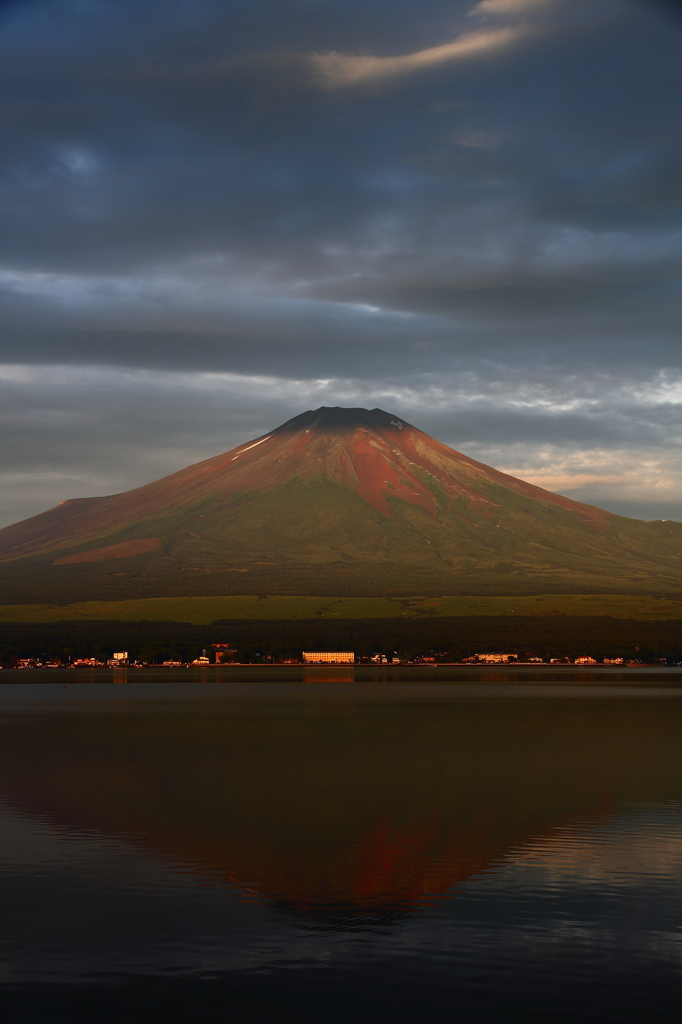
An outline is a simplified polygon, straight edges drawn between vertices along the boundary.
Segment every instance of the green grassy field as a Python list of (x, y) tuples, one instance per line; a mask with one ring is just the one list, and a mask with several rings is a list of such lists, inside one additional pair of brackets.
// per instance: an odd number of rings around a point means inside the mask
[(324, 618), (355, 619), (449, 616), (550, 616), (554, 615), (605, 616), (643, 620), (682, 619), (682, 599), (645, 597), (632, 595), (550, 595), (515, 597), (484, 597), (448, 596), (436, 598), (348, 598), (285, 596), (257, 596), (239, 595), (220, 597), (186, 597), (133, 599), (121, 601), (95, 601), (62, 605), (32, 604), (0, 605), (0, 622), (41, 622), (114, 620), (129, 621), (156, 620), (205, 624), (221, 619), (299, 619)]

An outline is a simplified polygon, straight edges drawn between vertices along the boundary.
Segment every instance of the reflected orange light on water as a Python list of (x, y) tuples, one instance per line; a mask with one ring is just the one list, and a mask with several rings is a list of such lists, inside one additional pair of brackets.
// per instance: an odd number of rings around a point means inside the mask
[[(436, 704), (401, 704), (399, 696), (363, 706), (342, 698), (321, 704), (282, 693), (281, 699), (232, 702), (226, 700), (140, 705), (125, 699), (113, 709), (17, 716), (0, 724), (0, 796), (21, 813), (47, 815), (57, 828), (100, 832), (173, 859), (186, 871), (243, 889), (244, 895), (315, 916), (336, 907), (361, 918), (383, 907), (403, 914), (445, 893), (504, 858), (549, 846), (568, 821), (603, 822), (622, 800), (665, 799), (682, 792), (682, 760), (679, 756), (682, 712), (678, 704), (649, 701), (440, 701)], [(328, 673), (317, 671), (316, 682), (326, 682)]]

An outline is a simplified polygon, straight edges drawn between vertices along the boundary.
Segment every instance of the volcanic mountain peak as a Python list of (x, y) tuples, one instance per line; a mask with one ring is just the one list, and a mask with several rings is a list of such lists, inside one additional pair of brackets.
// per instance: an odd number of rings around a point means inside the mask
[(309, 410), (295, 417), (274, 430), (272, 434), (313, 428), (320, 432), (340, 433), (353, 431), (359, 428), (364, 428), (375, 431), (395, 429), (399, 431), (412, 426), (401, 418), (377, 408), (370, 410), (359, 408), (331, 407), (321, 407), (316, 410)]
[[(497, 588), (512, 576), (553, 581), (552, 587), (566, 593), (566, 576), (581, 575), (583, 588), (598, 576), (607, 589), (624, 588), (624, 577), (660, 581), (656, 585), (679, 588), (682, 571), (682, 524), (639, 523), (539, 488), (489, 467), (444, 445), (396, 415), (377, 409), (322, 408), (302, 413), (268, 433), (148, 485), (108, 497), (76, 499), (0, 531), (0, 558), (18, 567), (7, 571), (22, 577), (20, 558), (37, 557), (32, 573), (74, 573), (85, 564), (112, 564), (116, 577), (123, 559), (154, 580), (147, 589), (160, 595), (188, 586), (195, 593), (199, 573), (255, 572), (254, 566), (270, 566), (263, 591), (282, 592), (293, 570), (325, 565), (327, 574), (356, 572), (380, 593), (387, 575), (402, 580), (420, 573), (451, 579), (440, 592), (460, 592), (463, 577), (495, 579)], [(321, 593), (318, 571), (311, 593)], [(73, 576), (73, 593), (78, 593), (80, 576)], [(233, 592), (233, 576), (223, 584)], [(173, 583), (174, 574), (181, 574), (183, 583)]]

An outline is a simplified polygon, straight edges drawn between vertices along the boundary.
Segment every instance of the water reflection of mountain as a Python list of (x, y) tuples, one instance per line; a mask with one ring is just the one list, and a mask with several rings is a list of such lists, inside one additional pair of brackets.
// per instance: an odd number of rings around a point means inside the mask
[(0, 724), (0, 794), (23, 812), (47, 814), (57, 827), (115, 835), (175, 859), (188, 871), (240, 887), (249, 898), (265, 900), (319, 920), (376, 921), (411, 911), (514, 851), (573, 819), (608, 814), (620, 801), (665, 800), (682, 795), (682, 759), (678, 756), (682, 712), (677, 702), (644, 699), (452, 701), (424, 704), (321, 702), (313, 696), (288, 702), (173, 706), (125, 704), (97, 712), (12, 716)]

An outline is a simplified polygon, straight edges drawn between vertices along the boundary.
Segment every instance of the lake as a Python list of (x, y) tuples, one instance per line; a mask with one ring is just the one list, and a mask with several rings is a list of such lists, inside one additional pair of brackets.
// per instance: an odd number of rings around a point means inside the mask
[(295, 1021), (352, 1024), (403, 1022), (678, 1021), (682, 1010), (682, 674), (679, 669), (288, 668), (3, 671), (0, 688), (0, 980), (4, 1018), (13, 1024), (90, 1021), (102, 1024)]

